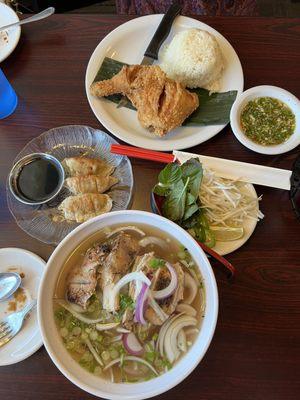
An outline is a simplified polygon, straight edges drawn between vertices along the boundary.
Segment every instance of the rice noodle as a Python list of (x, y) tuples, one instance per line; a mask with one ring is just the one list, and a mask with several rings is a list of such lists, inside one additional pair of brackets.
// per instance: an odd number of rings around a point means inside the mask
[(89, 338), (85, 339), (85, 342), (89, 349), (92, 354), (99, 365), (103, 367), (104, 366), (103, 362), (101, 358), (96, 351), (92, 345), (89, 339), (87, 339)]
[(167, 249), (168, 247), (168, 246), (163, 239), (157, 237), (151, 236), (147, 236), (139, 241), (140, 246), (145, 247), (151, 244), (154, 245), (156, 245), (163, 249)]
[(169, 316), (167, 315), (155, 300), (150, 292), (149, 293), (148, 297), (149, 299), (149, 305), (155, 312), (158, 316), (163, 322), (168, 319)]
[(255, 195), (249, 195), (247, 188), (248, 184), (237, 180), (232, 180), (219, 177), (210, 169), (205, 169), (199, 195), (202, 206), (206, 211), (206, 216), (208, 219), (210, 226), (239, 227), (242, 227), (246, 218), (257, 220), (261, 219), (265, 216), (263, 214), (259, 209), (259, 202), (261, 199), (261, 195), (258, 199)]
[(65, 301), (58, 301), (59, 304), (68, 311), (75, 317), (79, 320), (87, 324), (94, 324), (99, 323), (103, 321), (103, 318), (93, 319), (86, 317), (83, 315), (73, 310), (73, 308)]
[[(155, 375), (158, 375), (157, 371), (155, 369), (150, 363), (143, 359), (135, 356), (124, 356), (123, 360), (126, 361), (135, 361), (143, 364), (147, 366), (151, 371), (155, 373)], [(118, 358), (108, 363), (103, 370), (104, 371), (110, 368), (114, 365), (121, 362), (121, 358)]]

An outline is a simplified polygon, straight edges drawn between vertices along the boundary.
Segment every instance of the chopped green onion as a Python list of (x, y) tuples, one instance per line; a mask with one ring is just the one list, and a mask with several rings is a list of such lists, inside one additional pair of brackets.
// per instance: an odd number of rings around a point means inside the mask
[(156, 258), (152, 258), (149, 263), (149, 266), (153, 269), (157, 269), (165, 266), (165, 261), (162, 259)]
[(119, 357), (119, 354), (117, 350), (115, 349), (111, 349), (110, 352), (110, 357), (113, 359), (115, 359)]
[(101, 354), (101, 356), (104, 362), (105, 361), (109, 361), (110, 359), (110, 353), (107, 351), (103, 351)]
[(77, 326), (73, 328), (72, 331), (72, 335), (77, 336), (79, 336), (80, 335), (82, 330), (81, 329), (79, 326)]
[(98, 335), (97, 331), (91, 331), (89, 335), (89, 338), (94, 341), (97, 340), (98, 336)]
[(69, 333), (67, 328), (64, 327), (60, 329), (60, 335), (64, 338), (66, 338), (68, 336), (68, 332)]

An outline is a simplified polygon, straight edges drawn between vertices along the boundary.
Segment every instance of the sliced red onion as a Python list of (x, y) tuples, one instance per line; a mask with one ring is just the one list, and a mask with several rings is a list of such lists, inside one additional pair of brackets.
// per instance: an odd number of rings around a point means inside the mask
[(145, 283), (143, 283), (139, 294), (137, 298), (135, 312), (135, 321), (143, 325), (147, 324), (144, 318), (144, 311), (146, 307), (148, 292), (149, 286)]
[(128, 353), (132, 355), (139, 356), (143, 354), (144, 350), (140, 343), (136, 337), (134, 333), (130, 332), (131, 333), (127, 333), (123, 334), (122, 338), (124, 346)]
[(155, 299), (164, 299), (172, 295), (175, 290), (176, 290), (178, 283), (177, 275), (175, 270), (171, 264), (167, 262), (165, 264), (169, 271), (171, 276), (171, 280), (169, 285), (165, 288), (161, 290), (157, 291), (152, 291), (152, 294)]

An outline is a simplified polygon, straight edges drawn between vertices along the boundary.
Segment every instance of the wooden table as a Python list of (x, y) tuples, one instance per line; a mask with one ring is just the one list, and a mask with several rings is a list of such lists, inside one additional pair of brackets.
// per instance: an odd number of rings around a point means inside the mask
[[(227, 257), (239, 270), (235, 283), (229, 284), (223, 274), (215, 267), (220, 299), (220, 306), (218, 323), (212, 343), (202, 362), (184, 382), (159, 398), (176, 400), (186, 398), (196, 400), (294, 400), (300, 396), (300, 253), (299, 235), (300, 227), (291, 209), (287, 191), (256, 187), (258, 193), (263, 195), (261, 206), (266, 218), (257, 226), (255, 233), (243, 247)], [(16, 50), (1, 66), (19, 95), (19, 105), (15, 113), (7, 119), (0, 121), (0, 188), (1, 192), (0, 215), (0, 247), (20, 247), (36, 252), (46, 260), (54, 249), (29, 237), (17, 227), (7, 208), (5, 192), (6, 177), (15, 156), (29, 140), (52, 127), (71, 124), (81, 124), (100, 127), (88, 105), (84, 88), (85, 71), (89, 57), (100, 40), (113, 29), (131, 18), (124, 16), (78, 15), (57, 15), (39, 23), (24, 26), (20, 42)], [(261, 84), (271, 84), (280, 86), (300, 96), (300, 19), (226, 18), (200, 18), (222, 33), (231, 42), (241, 59), (245, 76), (245, 88)], [(15, 365), (0, 368), (0, 400), (54, 399), (65, 400), (94, 398), (73, 385), (59, 373), (43, 348), (28, 359)], [(240, 145), (228, 128), (207, 142), (191, 150), (198, 153), (290, 169), (298, 150), (279, 156), (266, 156), (257, 154)], [(161, 166), (153, 163), (133, 160), (136, 191), (133, 208), (149, 210), (149, 193)]]

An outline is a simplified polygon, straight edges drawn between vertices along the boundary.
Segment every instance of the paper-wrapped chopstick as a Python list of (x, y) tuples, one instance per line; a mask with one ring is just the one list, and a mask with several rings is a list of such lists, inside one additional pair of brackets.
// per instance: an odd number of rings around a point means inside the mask
[(238, 180), (255, 184), (286, 190), (290, 190), (290, 179), (292, 171), (259, 165), (219, 158), (206, 156), (178, 151), (172, 151), (176, 158), (181, 164), (188, 160), (188, 159), (198, 157), (205, 168), (206, 167), (212, 169), (217, 176), (229, 179)]

